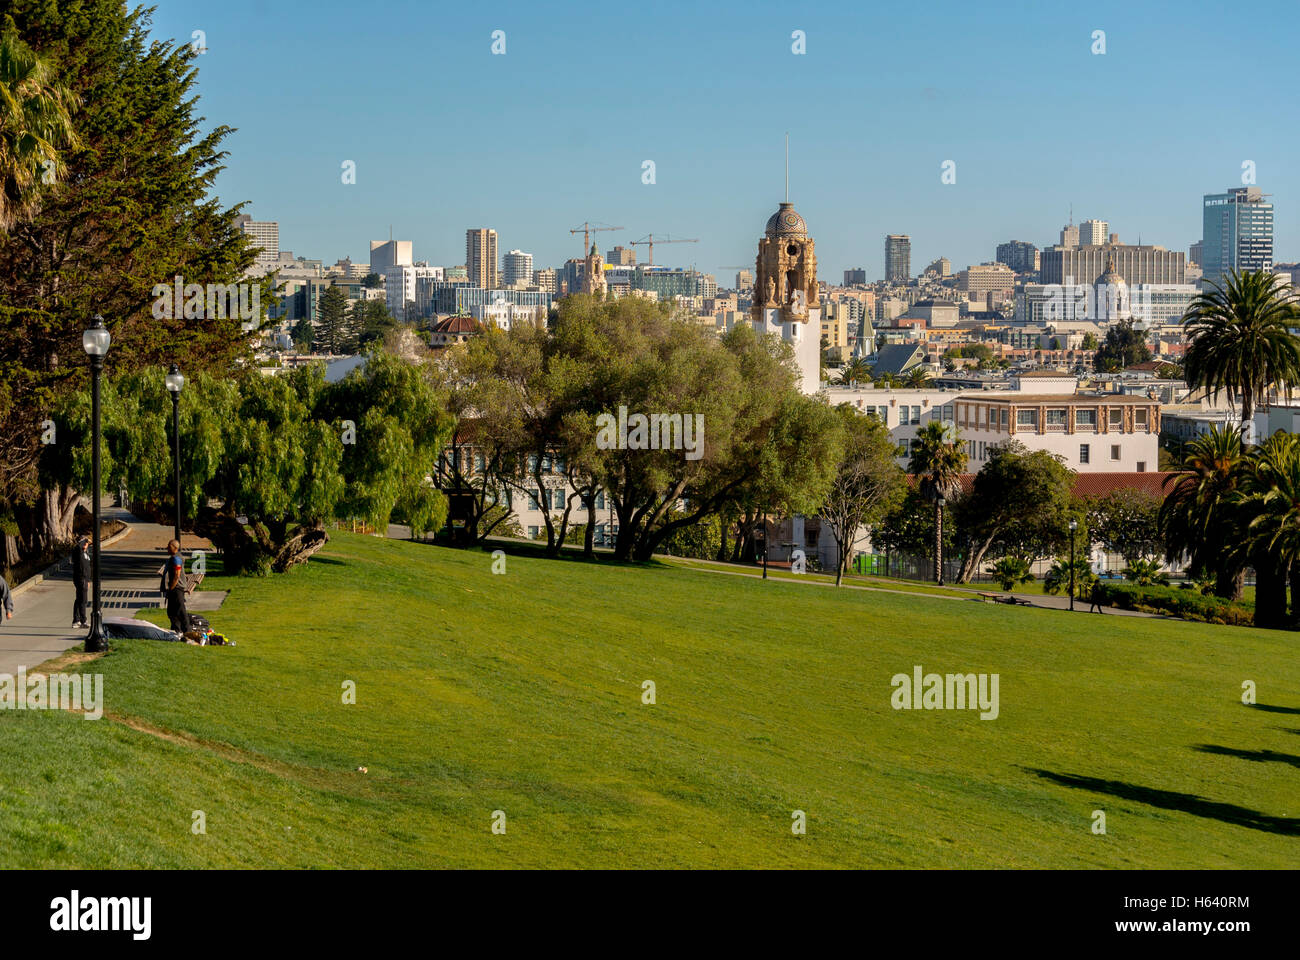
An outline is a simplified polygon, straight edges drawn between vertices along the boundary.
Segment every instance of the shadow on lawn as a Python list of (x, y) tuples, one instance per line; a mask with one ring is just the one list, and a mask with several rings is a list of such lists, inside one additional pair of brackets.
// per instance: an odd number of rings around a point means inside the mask
[(1294, 707), (1287, 707), (1257, 703), (1250, 706), (1254, 709), (1268, 712), (1300, 715), (1300, 708)]
[(1215, 745), (1203, 744), (1194, 748), (1201, 752), (1234, 757), (1255, 762), (1274, 762), (1283, 763), (1300, 769), (1300, 756), (1266, 750), (1255, 751), (1238, 749)]
[(1227, 823), (1272, 833), (1300, 837), (1300, 819), (1270, 816), (1241, 806), (1209, 800), (1195, 795), (1144, 787), (1124, 782), (1069, 774), (1062, 774), (1034, 768), (1022, 768), (1040, 777), (1065, 786), (1105, 794), (1162, 808), (1181, 811), (1197, 816), (1214, 819)]

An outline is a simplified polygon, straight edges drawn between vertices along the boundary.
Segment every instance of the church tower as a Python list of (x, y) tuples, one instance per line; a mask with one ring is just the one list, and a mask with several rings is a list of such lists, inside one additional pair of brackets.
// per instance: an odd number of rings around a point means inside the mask
[(801, 390), (807, 394), (816, 394), (820, 388), (820, 355), (821, 311), (818, 291), (814, 242), (808, 235), (805, 221), (786, 200), (767, 221), (765, 236), (759, 240), (751, 317), (755, 330), (761, 335), (773, 333), (792, 345), (801, 377)]
[(583, 293), (595, 294), (603, 297), (607, 289), (607, 285), (603, 267), (603, 259), (597, 251), (596, 245), (593, 243), (590, 251), (584, 262)]

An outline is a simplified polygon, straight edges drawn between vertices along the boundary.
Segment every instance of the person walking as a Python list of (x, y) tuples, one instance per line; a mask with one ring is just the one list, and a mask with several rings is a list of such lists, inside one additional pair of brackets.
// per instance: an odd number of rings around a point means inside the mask
[(1093, 584), (1090, 593), (1090, 603), (1089, 612), (1093, 612), (1095, 607), (1095, 613), (1103, 614), (1101, 598), (1101, 585), (1099, 581)]
[(183, 576), (184, 562), (180, 552), (180, 543), (174, 539), (167, 543), (168, 559), (164, 565), (163, 582), (171, 630), (183, 635), (189, 630), (189, 619), (185, 603), (185, 592)]
[(12, 593), (4, 576), (0, 575), (0, 623), (5, 619), (12, 619), (14, 610)]
[(89, 626), (86, 616), (86, 589), (91, 563), (88, 551), (89, 537), (83, 534), (77, 537), (70, 559), (72, 576), (75, 591), (72, 626), (82, 628)]

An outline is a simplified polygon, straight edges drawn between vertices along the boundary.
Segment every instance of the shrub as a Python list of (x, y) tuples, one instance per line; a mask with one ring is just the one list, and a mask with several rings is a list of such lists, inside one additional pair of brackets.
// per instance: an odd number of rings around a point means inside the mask
[(1126, 582), (1097, 585), (1098, 598), (1103, 604), (1123, 609), (1162, 613), (1186, 619), (1218, 624), (1249, 625), (1253, 622), (1253, 614), (1243, 606), (1214, 596), (1201, 594), (1197, 591), (1157, 585), (1145, 586)]
[(1168, 574), (1162, 570), (1158, 561), (1138, 557), (1121, 570), (1125, 579), (1140, 586), (1169, 585), (1170, 579)]
[(998, 582), (1003, 590), (1010, 591), (1017, 585), (1036, 579), (1030, 571), (1030, 563), (1023, 557), (1013, 555), (1001, 558), (988, 568), (987, 572)]
[[(1054, 595), (1069, 589), (1071, 561), (1066, 557), (1058, 557), (1044, 577), (1044, 588), (1047, 593)], [(1097, 577), (1086, 557), (1077, 557), (1073, 563), (1075, 582), (1074, 597), (1087, 597)]]

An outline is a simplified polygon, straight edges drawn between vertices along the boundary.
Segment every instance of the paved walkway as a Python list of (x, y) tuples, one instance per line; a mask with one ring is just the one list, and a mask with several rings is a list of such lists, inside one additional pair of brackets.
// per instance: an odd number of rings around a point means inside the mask
[[(15, 593), (13, 619), (0, 622), (0, 674), (14, 674), (20, 666), (30, 669), (83, 642), (87, 630), (71, 627), (75, 593), (67, 560), (41, 582)], [(127, 536), (101, 549), (101, 609), (103, 618), (134, 617), (138, 610), (163, 606), (157, 571), (166, 556), (166, 544), (171, 538), (173, 528), (143, 521), (121, 508), (105, 506), (100, 509), (105, 519), (119, 519), (131, 525)], [(193, 612), (218, 609), (226, 592), (197, 590), (190, 598), (188, 609)], [(182, 538), (182, 550), (211, 549), (209, 541), (186, 533)], [(87, 617), (91, 606), (91, 587), (87, 585)]]

